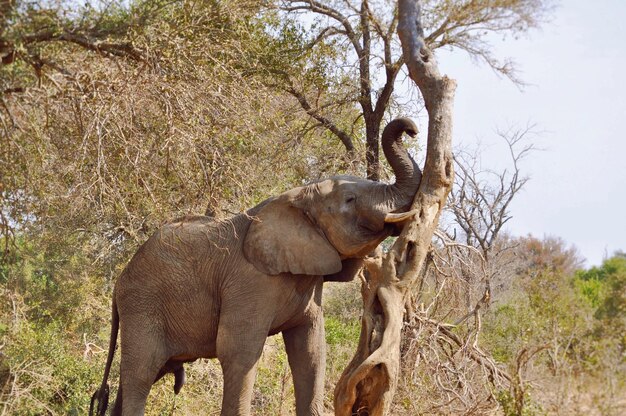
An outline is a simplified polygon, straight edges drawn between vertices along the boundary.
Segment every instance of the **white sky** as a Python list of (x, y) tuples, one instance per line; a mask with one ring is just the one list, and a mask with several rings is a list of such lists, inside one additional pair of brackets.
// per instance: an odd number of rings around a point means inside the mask
[(595, 2), (580, 0), (563, 0), (553, 15), (552, 21), (521, 40), (507, 40), (496, 45), (497, 57), (512, 57), (518, 64), (522, 80), (529, 84), (522, 92), (510, 81), (497, 75), (485, 65), (473, 63), (464, 52), (437, 53), (440, 70), (458, 82), (454, 116), (454, 144), (494, 143), (483, 156), (483, 166), (497, 166), (506, 158), (505, 149), (493, 133), (497, 127), (524, 126), (533, 122), (540, 133), (535, 142), (543, 151), (532, 153), (521, 166), (531, 178), (514, 202), (508, 229), (515, 235), (557, 236), (574, 245), (588, 261), (587, 266), (600, 264), (603, 258), (619, 249), (626, 250), (626, 136), (626, 48), (626, 0), (606, 0)]

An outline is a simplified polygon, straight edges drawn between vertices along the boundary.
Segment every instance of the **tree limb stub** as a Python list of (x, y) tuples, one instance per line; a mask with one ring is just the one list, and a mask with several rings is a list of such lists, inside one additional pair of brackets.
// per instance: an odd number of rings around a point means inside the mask
[(408, 290), (417, 278), (419, 270), (423, 265), (442, 210), (453, 182), (453, 163), (451, 147), (452, 129), (452, 104), (456, 85), (455, 81), (440, 75), (433, 55), (425, 46), (420, 16), (421, 6), (418, 0), (399, 0), (399, 12), (398, 33), (402, 44), (404, 59), (409, 69), (409, 74), (423, 95), (429, 117), (426, 161), (422, 180), (411, 209), (418, 212), (413, 221), (407, 224), (389, 252), (366, 261), (362, 291), (364, 307), (360, 340), (356, 353), (337, 384), (334, 395), (335, 414), (339, 416), (360, 415), (376, 416), (388, 414), (396, 387), (400, 361), (400, 344), (404, 310)]

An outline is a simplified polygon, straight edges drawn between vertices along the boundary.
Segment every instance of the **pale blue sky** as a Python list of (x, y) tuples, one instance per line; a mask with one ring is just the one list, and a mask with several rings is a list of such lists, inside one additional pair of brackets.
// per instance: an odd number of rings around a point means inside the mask
[(471, 144), (479, 140), (488, 146), (482, 165), (492, 166), (505, 158), (505, 148), (496, 145), (494, 130), (498, 127), (535, 123), (541, 132), (535, 143), (545, 151), (532, 153), (522, 166), (531, 179), (512, 205), (513, 218), (507, 227), (514, 235), (557, 236), (576, 246), (587, 261), (587, 266), (600, 264), (604, 256), (620, 249), (626, 250), (626, 137), (626, 46), (626, 0), (606, 0), (595, 2), (579, 0), (563, 0), (554, 13), (552, 21), (520, 40), (507, 40), (496, 45), (497, 57), (513, 57), (521, 71), (521, 78), (529, 85), (521, 91), (507, 79), (498, 76), (484, 64), (472, 63), (464, 52), (438, 53), (439, 65), (443, 72), (458, 81), (455, 109), (454, 135), (456, 144)]

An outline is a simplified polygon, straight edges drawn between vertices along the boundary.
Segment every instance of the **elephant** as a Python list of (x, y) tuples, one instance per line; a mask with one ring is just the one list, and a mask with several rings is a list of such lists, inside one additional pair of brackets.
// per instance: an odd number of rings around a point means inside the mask
[(221, 221), (206, 216), (187, 216), (162, 226), (139, 248), (116, 281), (113, 292), (111, 335), (102, 384), (92, 397), (90, 414), (104, 415), (108, 405), (108, 379), (119, 333), (121, 353), (119, 386), (112, 415), (143, 415), (151, 385), (168, 373), (174, 373), (174, 391), (178, 394), (185, 381), (183, 364), (202, 358), (218, 358), (224, 375), (221, 415), (249, 415), (257, 364), (268, 336), (282, 333), (294, 384), (297, 416), (322, 415), (325, 360), (325, 341), (322, 301), (323, 281), (351, 281), (361, 267), (362, 259), (390, 235), (398, 235), (404, 223), (416, 213), (409, 210), (421, 180), (422, 172), (401, 143), (403, 132), (415, 137), (418, 129), (410, 119), (400, 117), (390, 122), (383, 131), (381, 142), (385, 156), (395, 174), (395, 184), (386, 184), (351, 176), (337, 176), (300, 186), (268, 199), (246, 212)]

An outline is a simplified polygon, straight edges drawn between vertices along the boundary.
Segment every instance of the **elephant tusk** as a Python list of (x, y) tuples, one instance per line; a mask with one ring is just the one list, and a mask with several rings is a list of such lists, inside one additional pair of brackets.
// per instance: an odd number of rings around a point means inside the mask
[(384, 221), (386, 223), (397, 223), (405, 221), (413, 217), (414, 215), (418, 213), (418, 210), (413, 210), (403, 213), (392, 213), (386, 214)]

